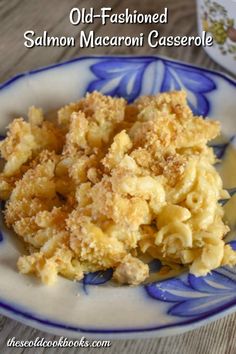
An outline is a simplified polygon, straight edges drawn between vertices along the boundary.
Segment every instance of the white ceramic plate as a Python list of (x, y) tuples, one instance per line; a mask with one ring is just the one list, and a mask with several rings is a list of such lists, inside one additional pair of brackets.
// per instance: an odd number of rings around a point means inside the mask
[[(16, 267), (16, 262), (21, 251), (21, 245), (13, 233), (9, 232), (1, 221), (0, 265), (0, 310), (2, 314), (39, 329), (61, 335), (74, 337), (81, 336), (103, 338), (128, 338), (172, 335), (189, 330), (236, 310), (236, 269), (220, 268), (204, 278), (199, 278), (186, 274), (166, 281), (135, 287), (115, 287), (109, 281), (113, 272), (109, 270), (104, 273), (92, 273), (86, 276), (83, 282), (73, 282), (60, 278), (57, 284), (52, 287), (43, 286), (36, 278), (18, 274)], [(21, 115), (25, 115), (30, 104), (41, 107), (48, 112), (84, 95), (86, 91), (99, 90), (107, 94), (122, 96), (131, 101), (140, 95), (149, 94), (183, 88), (188, 92), (189, 102), (194, 112), (221, 120), (224, 134), (229, 138), (225, 143), (215, 146), (216, 153), (223, 158), (229, 146), (236, 143), (234, 136), (236, 129), (235, 117), (236, 107), (236, 82), (224, 75), (175, 61), (157, 57), (85, 57), (19, 75), (0, 86), (0, 131), (4, 136), (5, 128), (12, 118)], [(231, 185), (225, 187), (236, 187), (236, 174), (232, 173)], [(157, 262), (150, 265), (153, 269), (159, 266)], [(233, 233), (236, 224), (235, 219), (233, 225)], [(234, 248), (236, 243), (232, 242)]]

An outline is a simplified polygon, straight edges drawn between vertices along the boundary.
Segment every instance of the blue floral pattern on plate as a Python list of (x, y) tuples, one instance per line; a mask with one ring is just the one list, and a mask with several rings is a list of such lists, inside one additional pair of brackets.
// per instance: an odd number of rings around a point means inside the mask
[(191, 107), (195, 114), (207, 116), (210, 103), (206, 95), (217, 88), (213, 80), (200, 70), (195, 68), (184, 67), (180, 64), (155, 58), (144, 58), (140, 59), (124, 60), (124, 58), (120, 59), (113, 58), (99, 62), (91, 66), (91, 70), (96, 77), (88, 86), (86, 90), (90, 92), (96, 90), (100, 91), (107, 95), (124, 97), (130, 102), (137, 98), (141, 92), (145, 72), (151, 64), (156, 66), (162, 62), (162, 71), (158, 70), (157, 76), (163, 76), (159, 82), (159, 87), (155, 86), (156, 79), (155, 75), (149, 79), (153, 81), (149, 83), (152, 88), (150, 94), (167, 91), (185, 89), (188, 93), (188, 100)]
[(200, 115), (206, 116), (209, 111), (209, 101), (206, 94), (216, 89), (216, 85), (212, 79), (197, 69), (192, 70), (192, 68), (190, 69), (181, 67), (179, 64), (167, 62), (165, 64), (165, 73), (160, 92), (163, 92), (173, 90), (178, 90), (183, 89), (189, 92), (188, 97), (188, 101), (191, 108), (195, 114)]
[(103, 61), (93, 65), (91, 69), (97, 78), (89, 84), (87, 91), (91, 92), (95, 90), (100, 91), (106, 94), (114, 96), (118, 96), (126, 98), (129, 102), (133, 100), (138, 97), (141, 91), (142, 82), (145, 71), (149, 64), (153, 62), (153, 59), (143, 58), (144, 59), (130, 60), (125, 61), (122, 59), (114, 59)]
[[(211, 274), (204, 277), (196, 277), (191, 274), (186, 275), (179, 278), (175, 278), (156, 283), (150, 284), (145, 287), (148, 294), (154, 299), (166, 302), (173, 303), (173, 305), (168, 309), (168, 314), (183, 317), (191, 317), (195, 316), (208, 315), (212, 313), (212, 311), (219, 311), (224, 308), (226, 302), (230, 302), (236, 298), (235, 292), (236, 290), (236, 274), (224, 268), (212, 272)], [(221, 284), (221, 288), (219, 288), (219, 284)]]
[(99, 271), (87, 273), (84, 277), (82, 281), (83, 285), (83, 289), (86, 294), (88, 294), (88, 285), (100, 285), (105, 283), (112, 279), (113, 271), (111, 268), (104, 271)]
[[(223, 267), (213, 271), (210, 274), (204, 277), (197, 277), (191, 274), (185, 274), (180, 277), (174, 278), (159, 282), (152, 283), (145, 286), (148, 295), (154, 299), (174, 304), (168, 309), (168, 314), (183, 317), (189, 317), (207, 315), (224, 309), (226, 303), (236, 299), (236, 273), (235, 269), (227, 267)], [(236, 241), (232, 241), (231, 245), (234, 250), (236, 249)]]

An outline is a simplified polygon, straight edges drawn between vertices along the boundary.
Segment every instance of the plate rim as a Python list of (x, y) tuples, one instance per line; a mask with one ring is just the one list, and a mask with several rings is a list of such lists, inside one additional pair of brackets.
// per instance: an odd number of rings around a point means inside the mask
[(179, 64), (189, 68), (196, 69), (216, 75), (226, 80), (231, 84), (236, 87), (236, 78), (227, 73), (222, 72), (219, 70), (209, 69), (205, 67), (193, 64), (180, 60), (161, 55), (131, 55), (133, 56), (127, 55), (89, 55), (87, 56), (83, 56), (71, 59), (61, 62), (47, 65), (37, 68), (38, 69), (27, 70), (20, 73), (12, 76), (8, 79), (0, 83), (0, 90), (4, 89), (17, 81), (25, 77), (60, 67), (62, 67), (70, 64), (84, 60), (93, 59), (106, 59), (123, 58), (132, 60), (133, 59), (141, 59), (145, 58), (154, 59), (160, 59), (160, 60)]
[[(200, 318), (187, 320), (182, 322), (158, 326), (146, 328), (125, 328), (112, 330), (106, 329), (97, 329), (78, 327), (74, 325), (60, 323), (55, 321), (51, 321), (47, 319), (43, 320), (36, 316), (26, 312), (18, 309), (14, 309), (14, 306), (0, 301), (0, 314), (8, 317), (21, 323), (51, 334), (58, 335), (58, 330), (63, 333), (68, 337), (75, 338), (81, 335), (85, 335), (89, 338), (106, 339), (131, 339), (138, 335), (139, 339), (143, 338), (162, 337), (175, 335), (187, 332), (213, 322), (224, 317), (232, 312), (232, 308), (236, 310), (236, 299), (229, 302), (220, 312), (215, 311), (214, 315), (204, 315)], [(182, 328), (181, 333), (177, 329)]]

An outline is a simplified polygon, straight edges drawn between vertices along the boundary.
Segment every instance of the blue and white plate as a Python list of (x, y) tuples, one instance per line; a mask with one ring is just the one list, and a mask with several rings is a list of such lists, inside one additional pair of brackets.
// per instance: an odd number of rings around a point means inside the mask
[[(186, 274), (164, 281), (136, 287), (114, 286), (109, 280), (112, 275), (112, 270), (88, 274), (82, 282), (72, 282), (61, 277), (56, 285), (51, 287), (44, 286), (36, 278), (18, 274), (16, 267), (16, 262), (21, 252), (21, 245), (13, 233), (8, 231), (1, 220), (0, 265), (0, 310), (2, 314), (39, 329), (60, 335), (76, 337), (81, 335), (100, 338), (125, 338), (163, 336), (180, 333), (202, 325), (236, 310), (236, 268), (223, 267), (214, 271), (208, 276), (198, 278), (192, 275)], [(236, 144), (234, 137), (236, 130), (236, 82), (225, 75), (171, 60), (152, 56), (148, 57), (85, 57), (19, 75), (0, 86), (0, 133), (4, 134), (5, 128), (13, 117), (26, 114), (28, 107), (32, 105), (41, 107), (46, 111), (53, 110), (84, 95), (88, 91), (98, 90), (106, 94), (121, 96), (131, 101), (139, 96), (177, 89), (186, 89), (189, 103), (196, 114), (212, 117), (221, 120), (225, 137), (224, 143), (215, 145), (215, 151), (223, 160), (229, 149)], [(236, 187), (235, 160), (232, 159), (230, 172), (225, 187), (230, 188)], [(236, 212), (231, 222), (231, 240), (236, 239), (235, 227), (236, 221)], [(158, 271), (158, 261), (153, 270)], [(231, 241), (234, 248), (236, 248), (236, 241)], [(236, 203), (231, 203), (231, 210)]]

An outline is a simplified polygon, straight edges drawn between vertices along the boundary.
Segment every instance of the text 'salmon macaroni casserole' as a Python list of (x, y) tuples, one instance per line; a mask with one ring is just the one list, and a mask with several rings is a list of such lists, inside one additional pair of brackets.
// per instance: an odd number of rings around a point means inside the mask
[(114, 24), (151, 24), (155, 25), (155, 28), (152, 29), (147, 33), (140, 32), (137, 36), (119, 35), (114, 36), (104, 35), (97, 35), (94, 30), (82, 30), (79, 32), (78, 39), (72, 36), (52, 36), (46, 31), (40, 34), (36, 34), (34, 30), (27, 30), (24, 34), (24, 43), (25, 47), (30, 48), (37, 46), (53, 46), (60, 47), (71, 46), (75, 47), (77, 45), (81, 48), (91, 48), (111, 46), (142, 47), (147, 44), (151, 48), (155, 48), (163, 46), (174, 47), (184, 46), (183, 47), (195, 45), (204, 47), (213, 45), (213, 40), (212, 36), (203, 31), (201, 36), (162, 36), (159, 30), (155, 29), (157, 24), (164, 25), (168, 23), (169, 15), (168, 9), (165, 7), (162, 13), (143, 14), (135, 10), (131, 10), (127, 8), (121, 13), (114, 13), (111, 7), (102, 7), (99, 13), (95, 13), (93, 8), (88, 9), (82, 8), (72, 8), (69, 14), (69, 20), (72, 26), (76, 26), (82, 24), (91, 24), (99, 20), (102, 26), (106, 25), (107, 23)]

